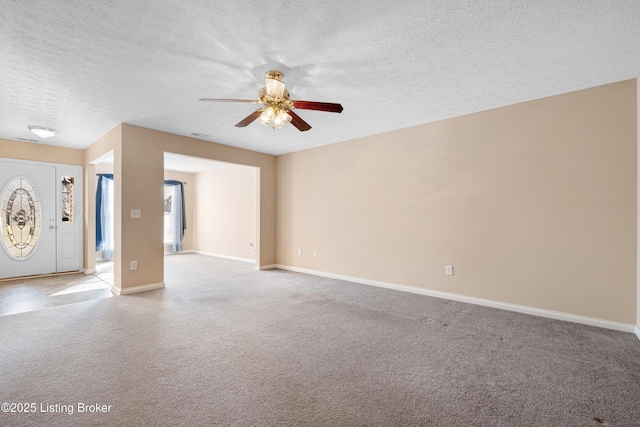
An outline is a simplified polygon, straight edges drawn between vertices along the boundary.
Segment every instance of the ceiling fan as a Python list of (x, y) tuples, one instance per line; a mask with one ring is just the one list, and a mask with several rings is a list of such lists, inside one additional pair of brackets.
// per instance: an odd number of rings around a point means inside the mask
[(260, 122), (267, 126), (271, 125), (275, 129), (283, 127), (289, 122), (302, 132), (311, 129), (310, 125), (291, 110), (294, 108), (338, 113), (342, 112), (343, 108), (341, 104), (298, 100), (291, 100), (289, 93), (285, 88), (285, 84), (282, 80), (284, 74), (275, 70), (266, 71), (265, 78), (265, 86), (259, 90), (259, 100), (201, 98), (200, 101), (205, 102), (236, 102), (245, 103), (262, 104), (263, 106), (236, 124), (235, 127), (245, 127), (257, 119)]

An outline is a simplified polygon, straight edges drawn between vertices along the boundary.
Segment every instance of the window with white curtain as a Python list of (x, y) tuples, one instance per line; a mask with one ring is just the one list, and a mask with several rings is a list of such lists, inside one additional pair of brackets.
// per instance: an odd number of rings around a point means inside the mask
[(174, 199), (175, 201), (174, 192), (175, 186), (165, 185), (164, 188), (164, 245), (173, 245), (175, 232), (174, 231), (174, 223), (175, 223), (173, 215), (174, 215)]
[(182, 243), (184, 236), (184, 232), (186, 228), (184, 194), (184, 186), (181, 181), (169, 180), (164, 180), (164, 244), (168, 246), (169, 250), (173, 252), (178, 252), (182, 250)]

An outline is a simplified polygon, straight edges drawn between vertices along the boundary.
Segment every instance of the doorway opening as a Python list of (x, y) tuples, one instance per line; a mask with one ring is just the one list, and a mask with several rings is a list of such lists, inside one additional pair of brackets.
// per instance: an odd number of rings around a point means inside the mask
[[(165, 226), (164, 231), (165, 255), (170, 255), (194, 253), (256, 264), (258, 260), (259, 204), (259, 168), (172, 153), (164, 152), (165, 183), (169, 182), (173, 185), (165, 185)], [(174, 216), (184, 202), (184, 219), (186, 223), (181, 247), (177, 250), (176, 240), (180, 234), (175, 231), (181, 222)], [(181, 183), (183, 188), (183, 201), (176, 199), (176, 183)]]
[[(166, 152), (164, 156), (164, 190), (163, 211), (165, 216), (163, 230), (164, 252), (165, 256), (196, 253), (256, 264), (258, 260), (259, 206), (259, 168)], [(96, 274), (104, 280), (114, 284), (114, 257), (113, 238), (108, 226), (100, 236), (96, 222)], [(113, 173), (113, 153), (111, 152), (93, 162), (97, 178), (93, 194), (98, 196), (100, 176), (108, 176)], [(96, 215), (96, 221), (113, 220), (113, 203), (105, 203), (99, 207), (96, 199), (96, 211), (103, 209), (102, 215)], [(109, 179), (104, 177), (101, 197), (109, 197)]]

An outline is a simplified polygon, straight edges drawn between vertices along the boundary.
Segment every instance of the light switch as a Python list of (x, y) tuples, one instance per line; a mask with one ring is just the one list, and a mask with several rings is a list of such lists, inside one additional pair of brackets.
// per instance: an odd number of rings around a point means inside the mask
[(139, 209), (131, 209), (130, 213), (130, 217), (133, 219), (137, 219), (141, 218), (141, 210)]

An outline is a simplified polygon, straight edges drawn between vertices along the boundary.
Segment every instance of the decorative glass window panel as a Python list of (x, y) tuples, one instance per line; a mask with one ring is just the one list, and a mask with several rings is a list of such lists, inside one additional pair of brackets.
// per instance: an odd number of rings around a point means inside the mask
[(34, 251), (40, 237), (41, 225), (41, 213), (40, 202), (34, 187), (26, 178), (18, 177), (9, 182), (2, 194), (1, 213), (2, 217), (0, 226), (3, 248), (14, 258), (20, 260), (28, 258)]
[(62, 179), (61, 205), (62, 209), (61, 216), (61, 222), (75, 222), (75, 209), (74, 190), (75, 178), (68, 176), (63, 176)]

